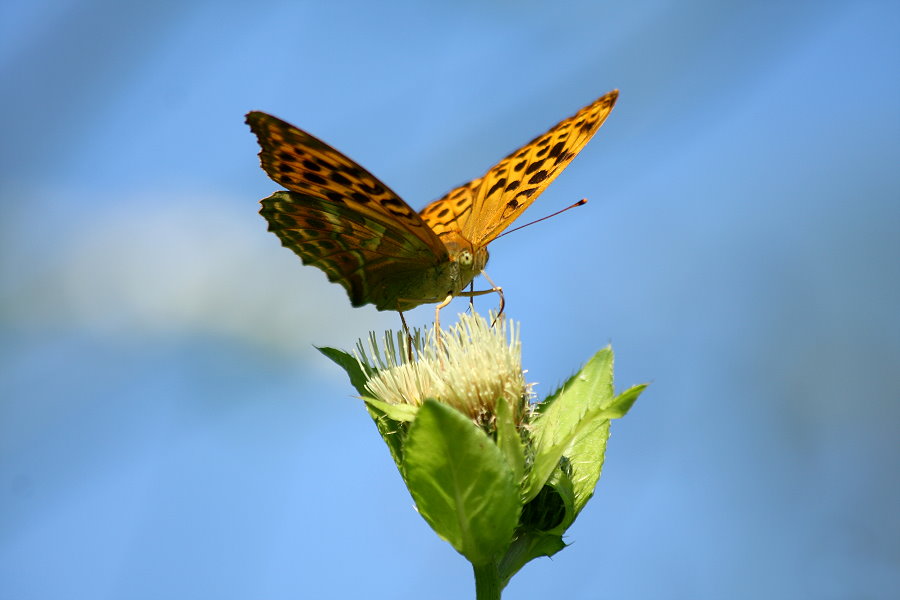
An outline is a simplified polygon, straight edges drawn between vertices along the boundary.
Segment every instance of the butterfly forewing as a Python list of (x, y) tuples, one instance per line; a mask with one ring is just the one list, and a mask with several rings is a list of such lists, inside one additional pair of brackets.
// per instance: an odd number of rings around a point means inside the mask
[(461, 233), (460, 225), (471, 211), (474, 200), (482, 180), (479, 178), (452, 190), (441, 198), (429, 204), (419, 214), (432, 230), (439, 236), (449, 233)]
[(410, 246), (407, 250), (411, 256), (419, 256), (422, 247), (428, 248), (439, 257), (446, 257), (446, 250), (429, 227), (413, 209), (377, 178), (355, 162), (319, 139), (277, 118), (262, 112), (255, 111), (247, 114), (247, 122), (259, 140), (261, 165), (270, 177), (291, 191), (346, 207), (345, 214), (357, 214), (367, 217), (371, 223), (379, 222), (389, 230), (410, 232), (419, 242), (407, 235), (403, 236)]
[[(457, 230), (476, 247), (484, 247), (504, 231), (537, 197), (571, 161), (600, 127), (614, 106), (618, 94), (617, 89), (605, 95), (503, 159), (481, 178), (454, 190), (425, 208), (421, 213), (430, 226), (438, 230)], [(454, 214), (459, 218), (453, 221)]]

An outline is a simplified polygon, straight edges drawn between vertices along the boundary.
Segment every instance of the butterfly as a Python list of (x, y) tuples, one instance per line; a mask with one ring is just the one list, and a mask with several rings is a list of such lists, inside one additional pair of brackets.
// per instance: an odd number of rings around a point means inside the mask
[(479, 292), (463, 290), (483, 270), (488, 260), (487, 245), (501, 234), (524, 211), (580, 151), (608, 117), (619, 94), (614, 89), (501, 160), (483, 176), (454, 189), (418, 213), (382, 182), (348, 157), (308, 133), (266, 113), (257, 111), (246, 114), (246, 121), (259, 141), (261, 166), (271, 179), (286, 188), (262, 200), (260, 213), (268, 222), (268, 228), (306, 264), (321, 268), (329, 279), (344, 286), (354, 307), (372, 303), (379, 310), (404, 311), (426, 303), (439, 303), (438, 310), (454, 297), (497, 292), (502, 296), (502, 290), (491, 283), (493, 289)]

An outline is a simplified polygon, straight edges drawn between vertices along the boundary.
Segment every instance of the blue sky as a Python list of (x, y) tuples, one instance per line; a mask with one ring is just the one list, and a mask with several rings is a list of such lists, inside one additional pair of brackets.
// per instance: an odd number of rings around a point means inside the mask
[[(387, 452), (341, 372), (314, 351), (314, 344), (349, 348), (370, 330), (398, 327), (396, 314), (351, 308), (344, 291), (282, 248), (257, 214), (259, 200), (278, 188), (258, 167), (256, 141), (242, 121), (247, 110), (265, 110), (297, 124), (356, 159), (417, 208), (483, 172), (501, 157), (612, 88), (622, 90), (617, 106), (597, 136), (527, 212), (536, 219), (586, 196), (589, 205), (492, 243), (488, 274), (506, 290), (508, 316), (522, 322), (524, 365), (542, 397), (607, 342), (616, 349), (618, 386), (653, 382), (628, 417), (615, 423), (598, 492), (569, 533), (570, 549), (526, 566), (505, 592), (512, 598), (892, 598), (900, 588), (900, 479), (896, 476), (900, 414), (900, 240), (900, 77), (900, 8), (889, 2), (750, 3), (678, 2), (166, 2), (58, 1), (8, 2), (0, 10), (0, 104), (6, 117), (0, 163), (0, 598), (471, 598), (470, 567), (418, 517)], [(416, 325), (429, 323), (433, 310), (425, 306), (409, 314)]]

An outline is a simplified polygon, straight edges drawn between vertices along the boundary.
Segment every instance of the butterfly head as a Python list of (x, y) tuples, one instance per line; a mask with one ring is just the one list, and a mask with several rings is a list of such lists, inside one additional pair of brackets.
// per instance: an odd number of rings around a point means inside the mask
[(457, 236), (458, 239), (448, 240), (446, 235), (444, 241), (448, 251), (449, 257), (451, 262), (456, 264), (459, 272), (459, 279), (460, 287), (464, 287), (478, 274), (483, 270), (489, 260), (488, 252), (486, 247), (476, 247), (470, 242), (461, 236)]

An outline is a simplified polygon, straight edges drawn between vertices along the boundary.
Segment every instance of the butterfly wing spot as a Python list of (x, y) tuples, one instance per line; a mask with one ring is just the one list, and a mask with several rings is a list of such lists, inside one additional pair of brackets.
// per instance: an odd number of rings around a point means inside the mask
[(520, 203), (517, 200), (513, 199), (508, 201), (503, 211), (503, 218), (513, 218), (517, 211), (519, 211), (522, 207)]
[(529, 175), (540, 169), (545, 161), (545, 159), (540, 160), (529, 164), (525, 171), (525, 175)]
[(526, 200), (535, 192), (537, 188), (529, 188), (520, 192), (506, 203), (501, 214), (501, 218), (511, 220), (517, 217), (516, 213), (527, 208), (527, 204), (522, 204), (519, 200), (520, 197)]
[(337, 169), (337, 165), (330, 162), (321, 157), (313, 157), (312, 161), (322, 169), (325, 169), (331, 171)]
[(498, 190), (506, 186), (507, 180), (506, 178), (501, 178), (494, 184), (488, 192), (488, 195), (491, 195)]
[(545, 170), (541, 170), (533, 175), (528, 182), (531, 184), (537, 184), (545, 180), (548, 176), (548, 172)]
[(419, 217), (409, 207), (409, 206), (395, 199), (389, 197), (380, 200), (380, 203), (390, 214), (408, 219), (414, 219)]
[(338, 171), (334, 171), (330, 176), (331, 181), (342, 186), (348, 186), (352, 185), (350, 180), (345, 177)]
[(392, 198), (385, 198), (380, 201), (380, 203), (383, 207), (393, 209), (403, 208), (407, 208), (405, 204), (396, 199)]
[(548, 158), (554, 158), (560, 155), (564, 148), (566, 144), (562, 141), (556, 143), (550, 151)]
[(566, 162), (574, 158), (575, 154), (573, 153), (561, 153), (556, 159), (553, 166), (556, 166), (563, 162)]
[(326, 228), (325, 223), (317, 219), (311, 218), (307, 218), (303, 226), (310, 229), (319, 230), (323, 230)]
[(304, 172), (304, 178), (309, 182), (318, 185), (322, 186), (327, 184), (327, 182), (324, 178), (317, 174), (313, 172)]
[(515, 198), (508, 201), (505, 206), (503, 212), (503, 218), (513, 218), (514, 213), (519, 210), (521, 206), (519, 202)]

